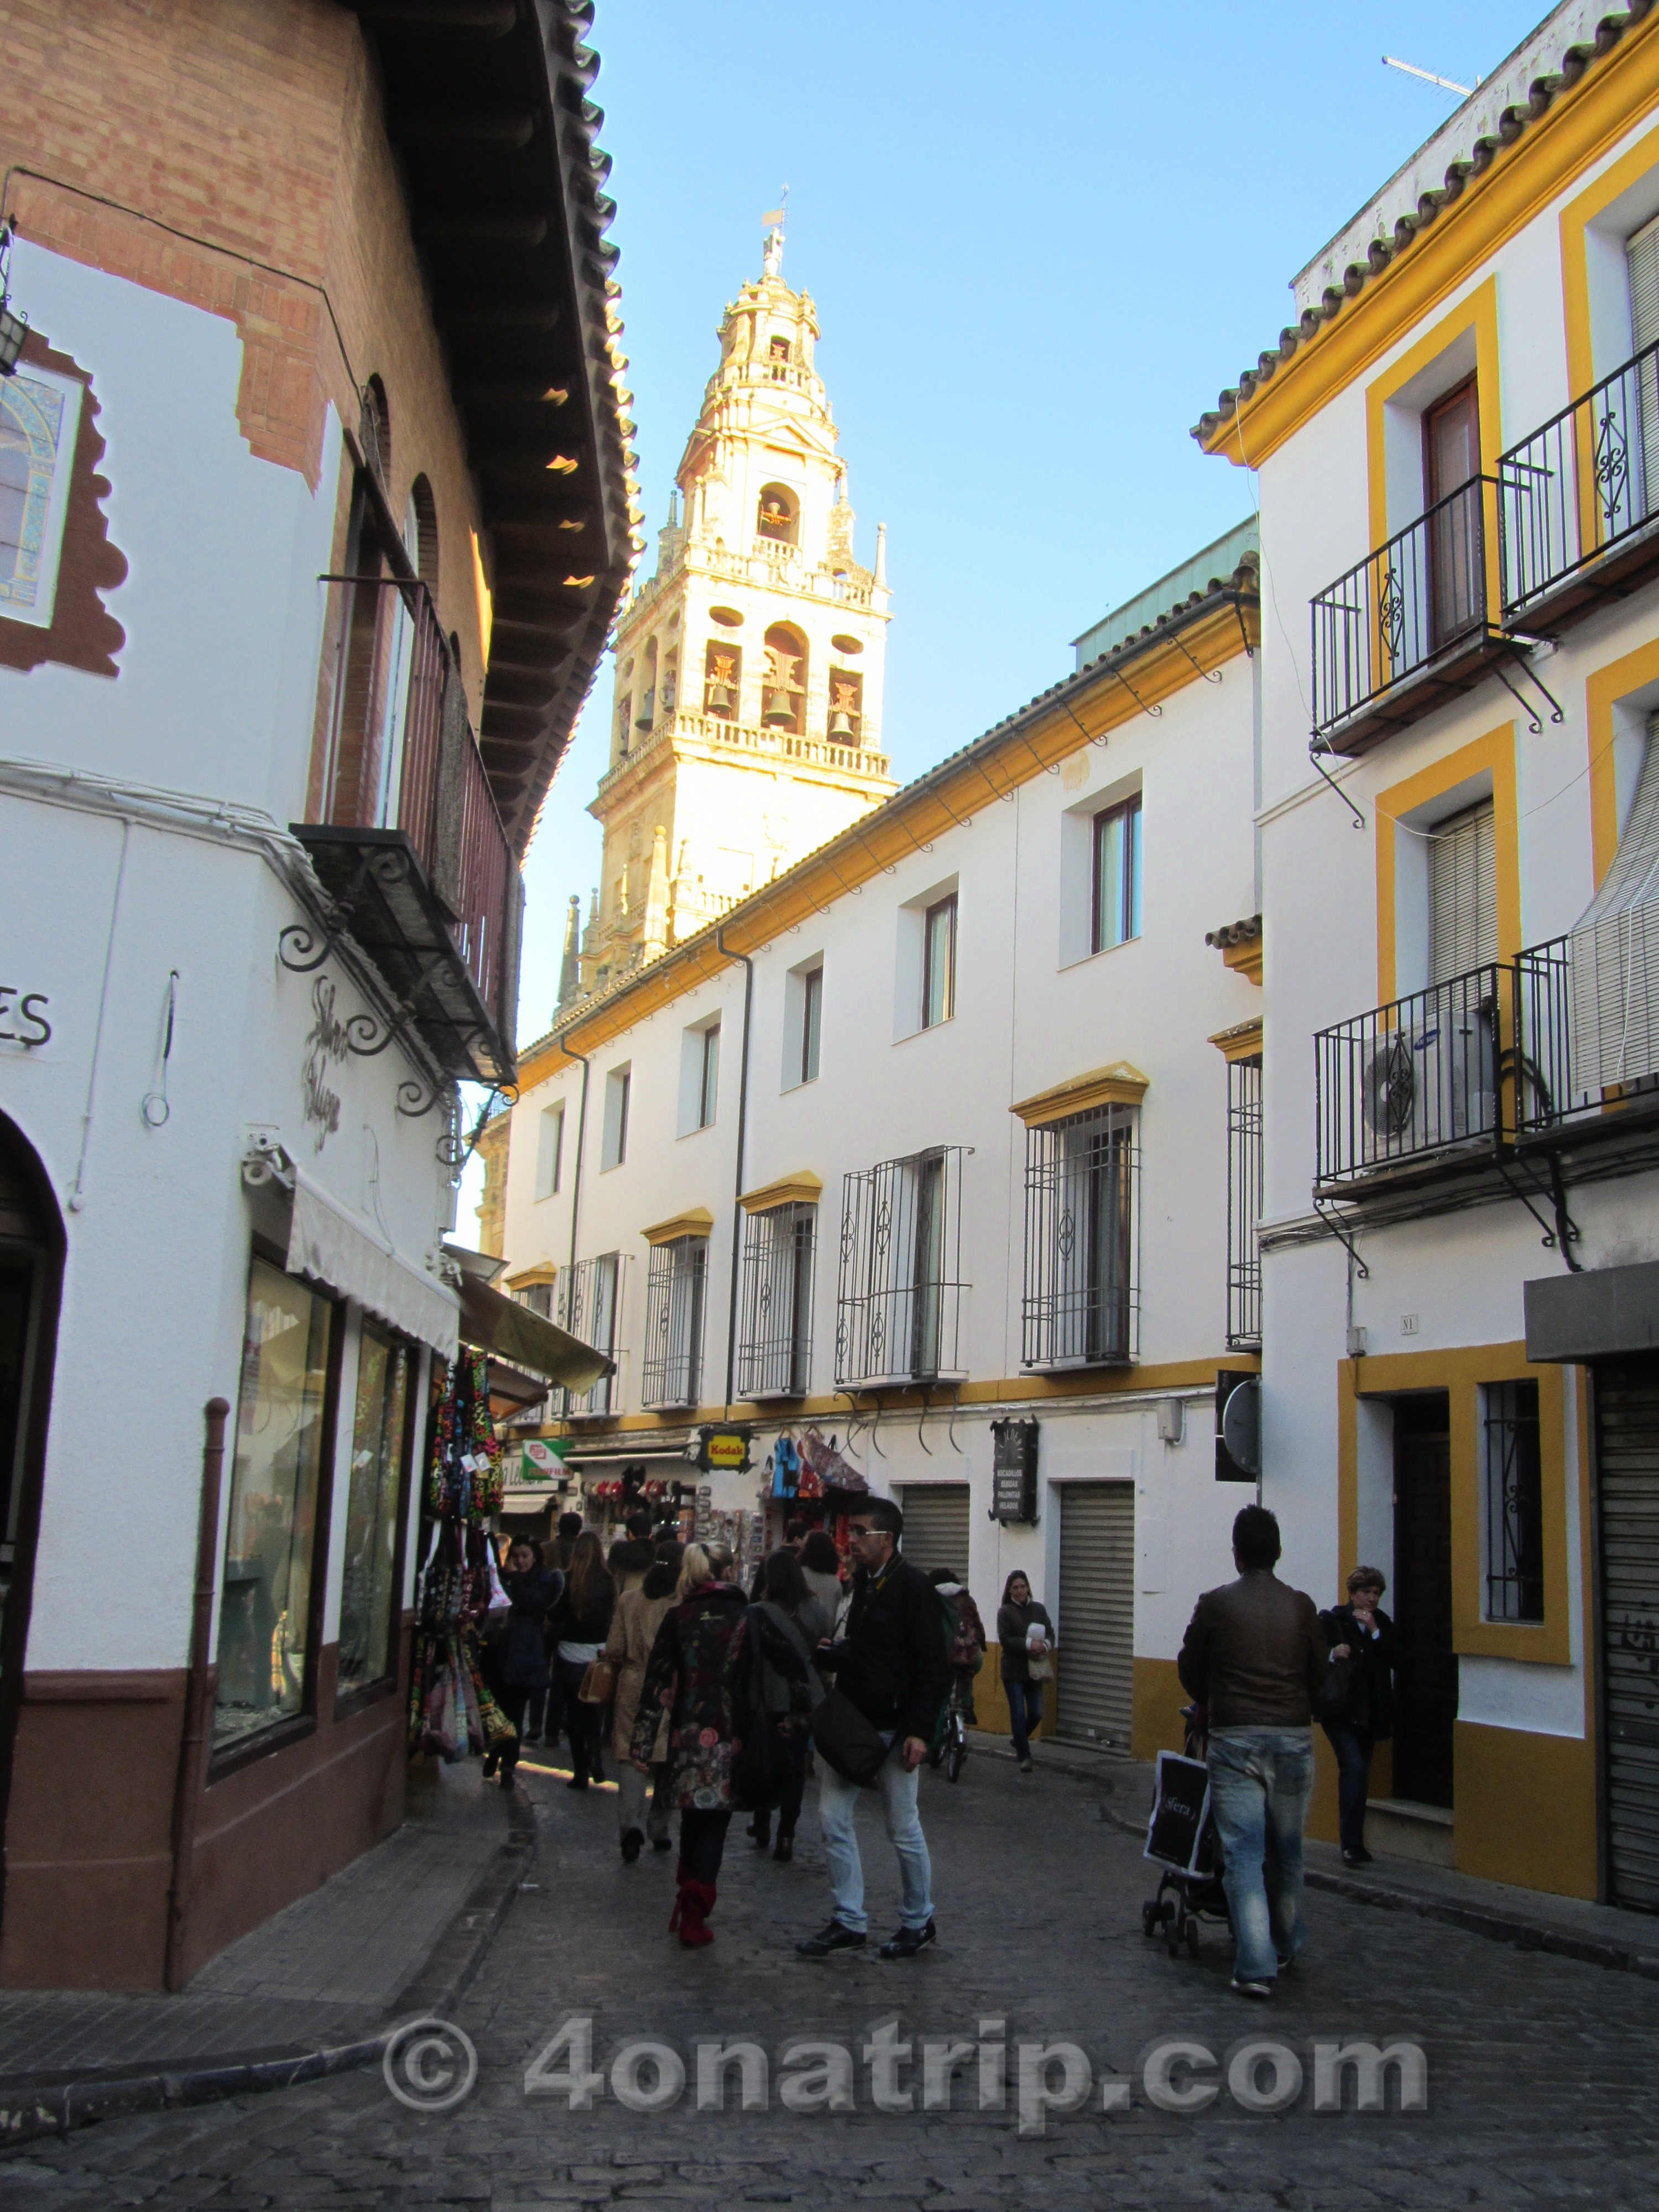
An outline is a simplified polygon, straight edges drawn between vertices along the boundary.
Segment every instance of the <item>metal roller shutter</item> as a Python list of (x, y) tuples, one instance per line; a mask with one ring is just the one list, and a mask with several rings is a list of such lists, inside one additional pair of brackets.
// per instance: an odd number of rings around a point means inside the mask
[(1056, 1735), (1128, 1753), (1132, 1736), (1134, 1540), (1133, 1485), (1065, 1483), (1060, 1487), (1060, 1554), (1057, 1642), (1058, 1704)]
[(966, 1484), (907, 1485), (900, 1491), (898, 1501), (905, 1516), (902, 1550), (904, 1557), (926, 1573), (943, 1566), (964, 1577), (969, 1573), (969, 1486)]
[(1621, 1905), (1659, 1911), (1659, 1679), (1653, 1671), (1656, 1626), (1659, 1624), (1659, 1356), (1599, 1363), (1595, 1370), (1601, 1547), (1608, 1876), (1613, 1900)]

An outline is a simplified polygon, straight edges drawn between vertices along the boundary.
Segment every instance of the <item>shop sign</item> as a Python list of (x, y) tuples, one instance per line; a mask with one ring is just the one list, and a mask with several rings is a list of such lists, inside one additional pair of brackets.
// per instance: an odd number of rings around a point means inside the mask
[(313, 1024), (306, 1040), (307, 1052), (301, 1072), (304, 1116), (315, 1131), (314, 1148), (319, 1154), (330, 1135), (338, 1132), (342, 1107), (341, 1098), (327, 1082), (329, 1069), (343, 1064), (350, 1050), (349, 1025), (335, 1017), (336, 988), (330, 978), (319, 975), (313, 986)]
[(1034, 1523), (1037, 1518), (1036, 1493), (1038, 1421), (1006, 1419), (991, 1423), (994, 1447), (994, 1489), (992, 1517), (1006, 1524), (1014, 1522)]
[(696, 1465), (702, 1470), (748, 1471), (751, 1465), (749, 1434), (743, 1430), (704, 1426), (699, 1431), (700, 1444)]
[(522, 1440), (521, 1480), (529, 1483), (560, 1481), (565, 1478), (565, 1470), (562, 1455), (556, 1446), (538, 1439)]
[(22, 990), (15, 986), (0, 984), (0, 1042), (15, 1043), (29, 1050), (47, 1043), (53, 1032), (46, 1012), (50, 1001), (46, 993)]

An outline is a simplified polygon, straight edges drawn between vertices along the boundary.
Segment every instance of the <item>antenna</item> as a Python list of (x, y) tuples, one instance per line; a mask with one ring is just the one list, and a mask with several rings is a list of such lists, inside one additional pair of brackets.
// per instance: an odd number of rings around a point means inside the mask
[(1467, 86), (1386, 54), (1382, 57), (1383, 64), (1464, 97), (1471, 96), (1482, 81), (1477, 76), (1474, 86)]

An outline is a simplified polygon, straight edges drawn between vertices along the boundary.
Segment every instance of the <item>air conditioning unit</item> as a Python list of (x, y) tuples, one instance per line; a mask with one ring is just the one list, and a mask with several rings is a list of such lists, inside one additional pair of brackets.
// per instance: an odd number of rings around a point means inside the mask
[(1413, 1027), (1399, 1029), (1378, 1038), (1366, 1048), (1362, 1069), (1360, 1165), (1381, 1167), (1490, 1133), (1498, 1122), (1497, 1008), (1491, 1000), (1473, 1000), (1444, 1007)]

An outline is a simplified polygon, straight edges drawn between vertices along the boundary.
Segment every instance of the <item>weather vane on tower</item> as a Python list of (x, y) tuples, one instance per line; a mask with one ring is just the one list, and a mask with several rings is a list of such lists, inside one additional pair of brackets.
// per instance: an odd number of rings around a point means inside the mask
[(781, 188), (781, 205), (763, 214), (763, 220), (767, 233), (764, 252), (764, 274), (768, 276), (781, 276), (789, 186), (786, 182)]

